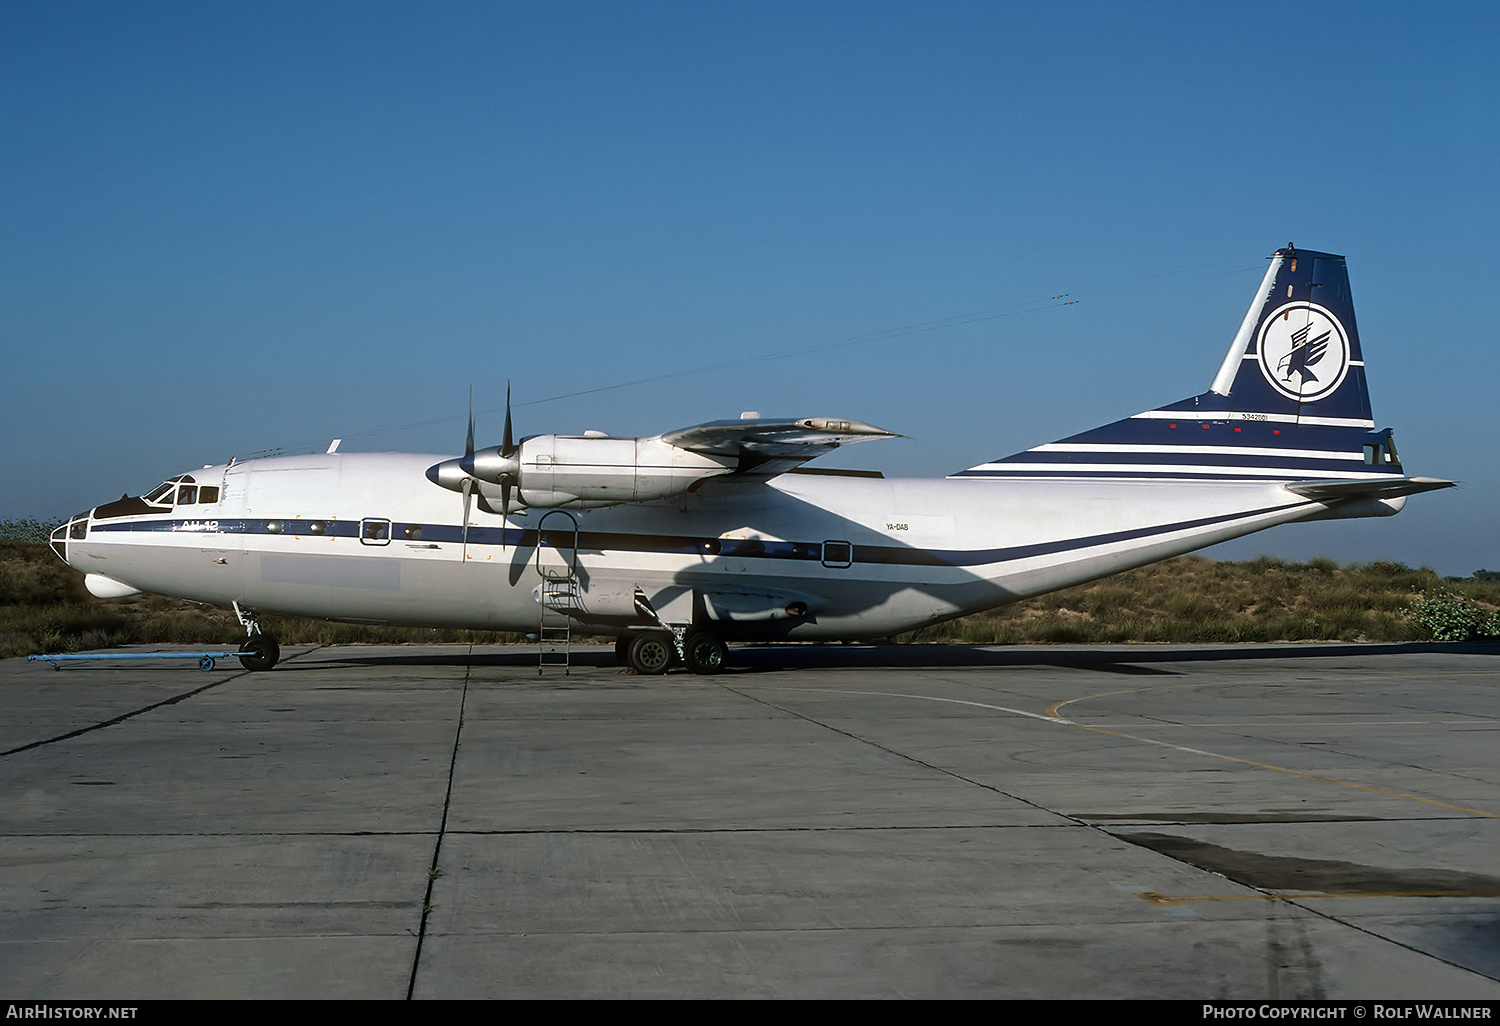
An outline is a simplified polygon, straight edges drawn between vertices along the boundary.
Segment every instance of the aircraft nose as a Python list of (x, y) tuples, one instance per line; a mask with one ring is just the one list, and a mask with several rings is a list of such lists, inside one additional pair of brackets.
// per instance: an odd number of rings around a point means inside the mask
[(63, 562), (67, 564), (66, 543), (69, 528), (67, 524), (63, 524), (52, 531), (50, 535), (50, 546)]
[(82, 540), (87, 537), (92, 509), (75, 515), (51, 532), (49, 539), (50, 546), (63, 562), (73, 565), (68, 557), (68, 541), (73, 540)]

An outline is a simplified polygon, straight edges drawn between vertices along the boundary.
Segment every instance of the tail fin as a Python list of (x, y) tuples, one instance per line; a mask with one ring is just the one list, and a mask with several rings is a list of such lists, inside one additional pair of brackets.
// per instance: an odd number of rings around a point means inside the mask
[[(1276, 254), (1211, 387), (1203, 399), (1211, 406), (1221, 396), (1224, 419), (1263, 419), (1309, 426), (1374, 428), (1344, 256), (1297, 250), (1289, 246)], [(1174, 404), (1163, 411), (1177, 411), (1186, 404)]]
[(1295, 249), (1278, 250), (1208, 392), (1042, 446), (974, 467), (953, 476), (1169, 478), (1305, 481), (1349, 480), (1388, 481), (1403, 476), (1388, 430), (1375, 433), (1344, 257)]

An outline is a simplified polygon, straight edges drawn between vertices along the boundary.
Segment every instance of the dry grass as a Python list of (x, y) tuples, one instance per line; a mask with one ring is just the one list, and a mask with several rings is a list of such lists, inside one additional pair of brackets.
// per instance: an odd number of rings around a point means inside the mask
[[(897, 640), (908, 643), (956, 642), (993, 644), (1174, 642), (1185, 643), (1336, 640), (1405, 641), (1427, 636), (1401, 615), (1423, 591), (1445, 586), (1490, 609), (1500, 608), (1500, 579), (1445, 581), (1432, 571), (1383, 562), (1342, 567), (1327, 559), (1298, 564), (1267, 558), (1231, 564), (1188, 555), (1096, 582), (901, 635)], [(231, 612), (151, 595), (102, 601), (86, 593), (80, 574), (63, 565), (45, 544), (0, 540), (0, 658), (143, 643), (163, 643), (237, 646), (244, 633)], [(264, 621), (284, 644), (427, 643), (487, 644), (519, 642), (521, 635), (459, 630), (372, 627), (275, 616)]]
[(1500, 605), (1500, 581), (1445, 580), (1432, 571), (1384, 561), (1342, 567), (1327, 558), (1292, 564), (1268, 557), (1242, 562), (1217, 562), (1198, 556), (1184, 556), (1080, 586), (905, 634), (897, 640), (906, 642), (1019, 643), (1200, 643), (1334, 640), (1351, 641), (1407, 641), (1428, 636), (1401, 614), (1424, 591), (1444, 585), (1491, 609)]

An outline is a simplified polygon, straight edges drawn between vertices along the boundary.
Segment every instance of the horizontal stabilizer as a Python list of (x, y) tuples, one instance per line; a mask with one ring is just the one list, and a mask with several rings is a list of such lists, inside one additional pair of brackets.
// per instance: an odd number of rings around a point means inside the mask
[(1451, 484), (1405, 476), (1389, 429), (1377, 429), (1371, 409), (1345, 259), (1341, 256), (1286, 247), (1275, 254), (1208, 391), (960, 472), (962, 477), (1214, 481), (1282, 481), (1296, 493), (1333, 504), (1348, 499), (1385, 500)]
[(1288, 490), (1316, 501), (1335, 501), (1360, 498), (1390, 498), (1455, 486), (1456, 482), (1448, 480), (1422, 477), (1403, 477), (1392, 480), (1344, 480), (1300, 482), (1284, 485)]

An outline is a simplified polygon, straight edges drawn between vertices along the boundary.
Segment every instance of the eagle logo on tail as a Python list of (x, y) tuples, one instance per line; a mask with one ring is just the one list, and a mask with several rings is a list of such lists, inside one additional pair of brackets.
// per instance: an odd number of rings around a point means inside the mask
[(1265, 379), (1280, 395), (1301, 404), (1320, 402), (1339, 390), (1351, 365), (1351, 344), (1345, 327), (1328, 308), (1308, 302), (1293, 302), (1269, 311), (1263, 320), (1259, 333), (1256, 358)]
[(1291, 334), (1291, 348), (1278, 362), (1278, 372), (1284, 381), (1292, 384), (1292, 375), (1297, 373), (1301, 385), (1319, 382), (1318, 376), (1311, 370), (1327, 353), (1331, 330), (1325, 332), (1309, 341), (1311, 325), (1306, 325)]

